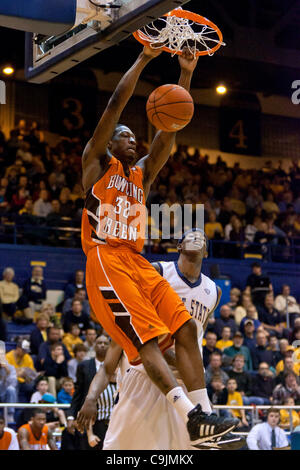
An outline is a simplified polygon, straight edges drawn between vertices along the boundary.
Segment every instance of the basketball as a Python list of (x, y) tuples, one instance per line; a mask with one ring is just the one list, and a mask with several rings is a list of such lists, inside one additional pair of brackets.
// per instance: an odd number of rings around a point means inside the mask
[(171, 84), (165, 84), (155, 89), (150, 95), (147, 101), (146, 108), (148, 118), (155, 128), (167, 132), (175, 132), (182, 129), (191, 121), (194, 111), (194, 102), (189, 92), (179, 85)]

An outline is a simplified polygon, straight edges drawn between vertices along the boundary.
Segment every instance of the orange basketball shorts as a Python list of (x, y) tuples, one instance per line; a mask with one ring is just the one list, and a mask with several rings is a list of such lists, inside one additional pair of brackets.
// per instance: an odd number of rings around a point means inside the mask
[(173, 343), (172, 335), (185, 323), (192, 318), (179, 296), (170, 285), (143, 256), (126, 247), (119, 247), (115, 248), (108, 245), (101, 245), (92, 249), (88, 252), (86, 268), (86, 283), (89, 302), (99, 322), (112, 339), (123, 348), (131, 364), (139, 363), (139, 350), (143, 344), (152, 339), (157, 337), (162, 352)]

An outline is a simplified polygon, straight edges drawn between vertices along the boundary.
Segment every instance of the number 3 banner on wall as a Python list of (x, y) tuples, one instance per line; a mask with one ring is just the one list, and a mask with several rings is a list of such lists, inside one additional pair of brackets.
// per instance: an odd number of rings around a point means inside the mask
[(227, 107), (220, 107), (220, 122), (219, 126), (220, 132), (220, 150), (225, 152), (257, 156), (261, 156), (261, 114), (259, 110), (246, 109)]

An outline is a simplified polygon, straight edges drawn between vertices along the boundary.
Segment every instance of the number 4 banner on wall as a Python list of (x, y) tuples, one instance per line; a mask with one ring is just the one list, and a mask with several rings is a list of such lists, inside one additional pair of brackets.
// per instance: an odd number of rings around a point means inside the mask
[(224, 152), (258, 156), (261, 155), (261, 121), (260, 116), (261, 114), (259, 110), (244, 109), (227, 107), (220, 107), (220, 122), (219, 126), (220, 132), (220, 150)]

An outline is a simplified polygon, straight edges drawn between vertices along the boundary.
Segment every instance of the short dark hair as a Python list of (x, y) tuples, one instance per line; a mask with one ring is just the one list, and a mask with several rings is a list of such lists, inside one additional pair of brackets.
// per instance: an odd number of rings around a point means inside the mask
[(46, 416), (46, 411), (44, 409), (40, 408), (34, 408), (32, 411), (32, 417), (36, 416), (38, 414), (45, 414)]
[(74, 349), (73, 347), (73, 352), (75, 356), (77, 352), (83, 351), (87, 352), (87, 349), (85, 345), (83, 344), (75, 344)]
[(251, 264), (251, 268), (257, 267), (261, 268), (261, 265), (257, 262), (255, 262)]
[(267, 417), (268, 417), (270, 413), (276, 413), (280, 415), (280, 410), (276, 408), (270, 407), (272, 408), (267, 409)]

